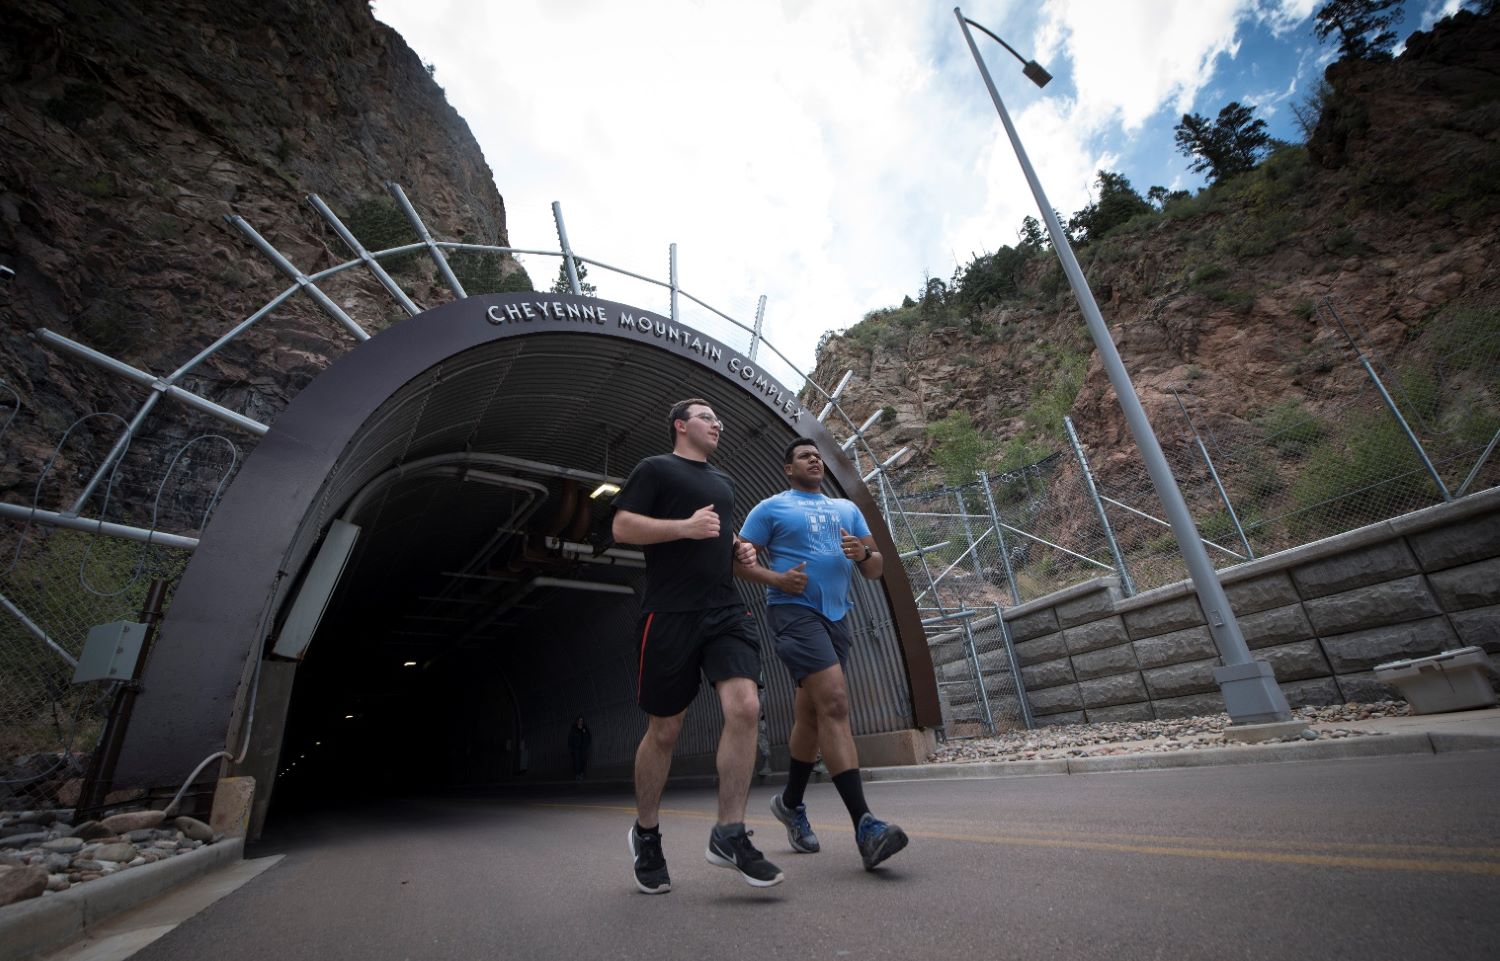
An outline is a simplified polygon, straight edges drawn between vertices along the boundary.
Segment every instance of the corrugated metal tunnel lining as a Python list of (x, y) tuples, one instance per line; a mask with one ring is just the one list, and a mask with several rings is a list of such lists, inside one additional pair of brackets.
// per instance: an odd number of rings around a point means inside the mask
[[(356, 769), (486, 782), (519, 768), (524, 738), (531, 771), (558, 771), (566, 761), (566, 726), (581, 712), (592, 721), (597, 764), (627, 761), (644, 720), (633, 704), (637, 567), (593, 563), (607, 508), (581, 497), (599, 476), (622, 478), (641, 458), (670, 449), (666, 410), (684, 396), (704, 396), (729, 425), (715, 460), (736, 482), (738, 522), (758, 499), (784, 489), (780, 452), (790, 437), (806, 433), (831, 454), (838, 445), (786, 388), (756, 371), (751, 360), (681, 325), (625, 305), (566, 295), (514, 294), (458, 300), (395, 325), (338, 359), (294, 398), (243, 466), (207, 527), (161, 624), (116, 773), (115, 784), (173, 790), (202, 759), (224, 749), (247, 756), (229, 769), (266, 783), (322, 731), (359, 732)], [(911, 591), (898, 564), (879, 582), (856, 581), (853, 721), (859, 734), (939, 724), (935, 679)], [(347, 533), (346, 521), (362, 529), (318, 629), (300, 662), (267, 655), (304, 652), (297, 631), (279, 632), (325, 548)], [(884, 551), (894, 554), (890, 535), (852, 464), (834, 452), (828, 490), (856, 500)], [(764, 637), (772, 740), (784, 742), (790, 722), (791, 687)], [(718, 731), (718, 711), (701, 704), (685, 729), (678, 754), (710, 754)], [(748, 607), (760, 609), (758, 593), (741, 586)], [(603, 557), (629, 563), (630, 551)]]
[[(601, 768), (627, 769), (645, 722), (633, 699), (636, 667), (633, 634), (644, 570), (632, 558), (565, 549), (567, 544), (603, 547), (609, 522), (608, 498), (589, 499), (594, 477), (622, 479), (639, 459), (668, 449), (665, 412), (675, 399), (702, 395), (729, 425), (713, 462), (735, 478), (738, 520), (760, 499), (785, 488), (780, 453), (794, 432), (743, 391), (681, 358), (626, 342), (544, 333), (476, 347), (424, 373), (384, 403), (340, 461), (318, 499), (320, 513), (304, 537), (341, 515), (361, 528), (359, 540), (299, 673), (284, 753), (294, 758), (316, 743), (355, 730), (388, 739), (398, 727), (383, 718), (432, 688), (480, 688), (451, 701), (510, 700), (512, 709), (481, 718), (459, 710), (445, 733), (428, 729), (423, 739), (442, 741), (459, 755), (443, 777), (460, 783), (503, 779), (522, 767), (559, 774), (567, 767), (566, 728), (581, 713), (594, 729), (593, 763)], [(857, 734), (912, 727), (911, 698), (884, 595), (865, 587), (858, 605), (859, 654), (853, 666), (853, 719)], [(773, 742), (784, 743), (790, 726), (791, 684), (764, 636), (768, 715)], [(718, 717), (706, 687), (690, 714), (679, 749), (686, 755), (710, 753), (717, 739)], [(442, 473), (416, 471), (387, 485), (348, 517), (347, 505), (386, 471), (445, 457), (451, 460)], [(741, 597), (757, 613), (763, 608), (760, 592), (742, 584)], [(522, 484), (502, 487), (467, 474), (507, 476)], [(520, 485), (541, 485), (540, 498)]]

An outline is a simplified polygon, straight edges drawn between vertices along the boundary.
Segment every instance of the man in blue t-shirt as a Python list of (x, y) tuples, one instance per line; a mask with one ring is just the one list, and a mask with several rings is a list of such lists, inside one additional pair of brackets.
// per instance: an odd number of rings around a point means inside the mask
[(819, 751), (855, 826), (856, 841), (867, 870), (904, 848), (909, 840), (900, 828), (875, 818), (865, 801), (851, 727), (844, 665), (849, 655), (850, 578), (855, 569), (868, 580), (881, 577), (884, 561), (859, 510), (849, 500), (828, 498), (821, 491), (825, 468), (814, 440), (800, 436), (785, 448), (784, 467), (791, 489), (761, 501), (748, 513), (739, 538), (768, 553), (769, 567), (736, 563), (735, 575), (767, 586), (768, 620), (775, 635), (777, 654), (788, 667), (797, 686), (794, 703), (794, 723), (789, 741), (790, 765), (786, 790), (772, 798), (771, 811), (785, 826), (792, 849), (808, 854), (821, 850), (808, 821), (803, 795)]

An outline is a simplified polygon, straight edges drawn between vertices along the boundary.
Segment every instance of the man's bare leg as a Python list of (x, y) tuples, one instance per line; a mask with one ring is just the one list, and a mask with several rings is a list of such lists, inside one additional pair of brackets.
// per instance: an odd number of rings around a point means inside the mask
[(830, 775), (835, 777), (845, 771), (858, 767), (858, 759), (849, 718), (849, 702), (845, 678), (841, 665), (836, 664), (805, 677), (797, 695), (799, 701), (805, 698), (810, 702), (815, 718), (813, 733)]
[(648, 716), (648, 729), (638, 747), (635, 762), (635, 786), (639, 826), (648, 829), (658, 828), (659, 805), (670, 768), (672, 757), (683, 723), (685, 711), (670, 717)]
[(798, 686), (795, 691), (794, 704), (794, 720), (788, 743), (789, 754), (792, 759), (810, 764), (816, 761), (819, 744), (819, 730), (817, 713), (810, 693), (803, 686)]
[(743, 822), (756, 753), (756, 730), (759, 713), (759, 698), (755, 680), (747, 678), (731, 678), (715, 684), (723, 714), (723, 727), (717, 753), (718, 793), (718, 824)]
[(755, 681), (748, 678), (733, 678), (716, 683), (724, 720), (717, 756), (718, 782), (718, 822), (711, 832), (705, 856), (708, 863), (736, 870), (747, 883), (755, 887), (769, 887), (783, 882), (784, 874), (752, 845), (743, 824), (748, 793), (755, 759), (759, 698)]

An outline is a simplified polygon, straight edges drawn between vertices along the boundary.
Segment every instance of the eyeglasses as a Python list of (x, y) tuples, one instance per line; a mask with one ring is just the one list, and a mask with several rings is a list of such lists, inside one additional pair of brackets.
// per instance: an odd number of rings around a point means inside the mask
[(699, 419), (713, 426), (717, 426), (722, 430), (726, 426), (724, 422), (713, 414), (704, 412), (700, 412), (689, 416), (693, 418)]

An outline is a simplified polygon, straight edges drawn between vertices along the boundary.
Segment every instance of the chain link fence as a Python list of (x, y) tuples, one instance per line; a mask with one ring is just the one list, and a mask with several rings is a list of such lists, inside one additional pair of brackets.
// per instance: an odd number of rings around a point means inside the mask
[[(1282, 399), (1242, 417), (1195, 414), (1194, 381), (1210, 375), (1193, 369), (1176, 396), (1176, 410), (1153, 418), (1157, 437), (1214, 566), (1228, 567), (1495, 486), (1500, 480), (1495, 449), (1500, 438), (1500, 310), (1482, 305), (1452, 305), (1416, 327), (1383, 356), (1343, 306), (1331, 297), (1308, 311), (1320, 321), (1305, 342), (1277, 345), (1291, 377)], [(921, 466), (877, 473), (874, 487), (926, 620), (949, 734), (992, 729), (1024, 721), (1024, 693), (1002, 632), (993, 625), (993, 608), (1013, 607), (1099, 576), (1116, 576), (1127, 595), (1187, 579), (1186, 565), (1136, 448), (1091, 444), (1066, 421), (1071, 444), (1024, 467), (954, 487), (938, 470)], [(991, 630), (986, 644), (976, 632), (981, 622)]]
[[(175, 585), (191, 553), (187, 549), (57, 526), (11, 512), (0, 520), (0, 807), (74, 806), (121, 681), (74, 681), (75, 670), (92, 627), (116, 621), (140, 621), (150, 584), (159, 579)], [(201, 530), (238, 463), (240, 454), (234, 444), (216, 433), (187, 436), (191, 423), (161, 419), (155, 430), (145, 429), (113, 458), (108, 456), (126, 423), (114, 415), (93, 414), (71, 424), (38, 468), (28, 507), (63, 514), (79, 514), (142, 531), (194, 535)], [(0, 430), (0, 455), (13, 464), (24, 454), (13, 446), (20, 433)], [(17, 402), (14, 410), (0, 412), (0, 427), (29, 415)]]

